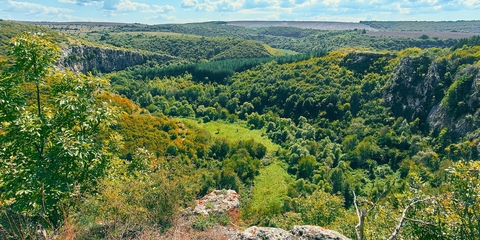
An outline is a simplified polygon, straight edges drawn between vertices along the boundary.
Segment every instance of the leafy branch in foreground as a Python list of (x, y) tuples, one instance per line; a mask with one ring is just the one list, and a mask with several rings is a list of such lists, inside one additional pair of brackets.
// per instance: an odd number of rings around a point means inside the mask
[(116, 119), (117, 111), (106, 102), (102, 102), (97, 98), (107, 85), (107, 81), (90, 76), (78, 75), (69, 71), (54, 73), (53, 67), (59, 55), (59, 48), (41, 35), (25, 33), (11, 40), (9, 53), (13, 63), (1, 74), (0, 83), (1, 106), (0, 111), (0, 203), (4, 202), (8, 209), (45, 220), (56, 225), (62, 217), (61, 212), (62, 205), (70, 204), (69, 199), (73, 196), (81, 193), (93, 186), (98, 178), (104, 175), (113, 155), (111, 150), (116, 147), (118, 137), (111, 133), (110, 126)]

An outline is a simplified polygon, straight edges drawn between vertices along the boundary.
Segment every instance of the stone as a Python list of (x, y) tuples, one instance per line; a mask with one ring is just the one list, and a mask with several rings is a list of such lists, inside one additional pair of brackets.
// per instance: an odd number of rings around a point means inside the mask
[(285, 230), (279, 228), (259, 227), (254, 226), (249, 228), (243, 232), (238, 233), (235, 239), (242, 240), (291, 240), (295, 239), (293, 235), (289, 232)]
[(197, 214), (207, 215), (211, 213), (215, 213), (222, 214), (226, 213), (235, 212), (239, 208), (240, 204), (240, 200), (241, 196), (237, 192), (233, 190), (216, 190), (206, 195), (202, 198), (196, 201), (196, 205), (193, 212)]
[(88, 45), (72, 45), (62, 49), (61, 57), (57, 64), (60, 69), (70, 68), (73, 72), (87, 73), (94, 70), (106, 73), (114, 71), (119, 71), (127, 68), (128, 67), (146, 63), (149, 60), (160, 62), (168, 61), (175, 58), (167, 55), (153, 54), (147, 54), (137, 51), (125, 50), (117, 48), (99, 47)]
[(348, 240), (350, 239), (341, 234), (333, 230), (327, 229), (319, 226), (305, 225), (303, 226), (294, 226), (294, 227), (290, 232), (295, 238), (293, 239), (304, 240)]

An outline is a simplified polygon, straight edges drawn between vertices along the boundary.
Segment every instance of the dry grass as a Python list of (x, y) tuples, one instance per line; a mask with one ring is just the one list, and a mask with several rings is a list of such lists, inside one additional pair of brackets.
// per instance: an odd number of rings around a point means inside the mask
[(163, 234), (157, 239), (164, 240), (173, 240), (171, 239), (180, 240), (201, 240), (214, 239), (223, 240), (232, 239), (238, 230), (234, 225), (224, 226), (217, 224), (209, 228), (204, 231), (200, 231), (193, 228), (192, 229), (192, 225), (195, 220), (195, 215), (190, 215), (186, 216), (178, 216), (173, 223), (173, 227)]

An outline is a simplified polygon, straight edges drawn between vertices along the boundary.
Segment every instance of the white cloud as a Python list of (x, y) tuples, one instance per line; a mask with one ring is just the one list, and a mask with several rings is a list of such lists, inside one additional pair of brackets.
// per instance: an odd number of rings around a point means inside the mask
[(190, 8), (195, 7), (198, 3), (198, 1), (196, 0), (183, 0), (181, 3), (181, 7), (184, 8)]
[(101, 2), (103, 2), (103, 0), (58, 0), (58, 2), (65, 3), (76, 4), (82, 6), (87, 6), (97, 4)]
[(328, 6), (337, 6), (340, 2), (340, 0), (323, 0), (323, 3)]
[(190, 8), (194, 7), (196, 11), (203, 11), (210, 12), (214, 11), (225, 12), (231, 12), (238, 11), (244, 8), (246, 0), (200, 0), (202, 1), (194, 0), (183, 0), (181, 4), (182, 8)]
[(258, 9), (273, 8), (277, 8), (281, 7), (285, 8), (292, 7), (295, 5), (295, 0), (247, 0), (244, 7), (247, 8), (253, 9), (258, 8)]
[(152, 5), (152, 7), (146, 10), (145, 10), (141, 12), (152, 13), (167, 13), (175, 10), (175, 8), (173, 6), (169, 5), (160, 6), (158, 5)]
[(170, 5), (158, 6), (160, 5), (153, 5), (154, 8), (156, 12), (167, 13), (175, 10), (175, 7), (174, 7)]
[(216, 10), (216, 6), (214, 4), (210, 4), (212, 3), (208, 1), (202, 3), (198, 3), (195, 7), (196, 10), (201, 11), (211, 12), (215, 10)]
[(7, 5), (4, 11), (8, 12), (23, 13), (33, 14), (44, 15), (49, 15), (63, 13), (68, 12), (72, 12), (72, 10), (63, 8), (58, 8), (45, 6), (40, 4), (33, 3), (8, 0)]
[(480, 0), (464, 0), (463, 3), (464, 4), (469, 7), (476, 8), (480, 8)]
[(409, 14), (411, 10), (410, 8), (404, 8), (399, 4), (401, 3), (398, 3), (397, 2), (396, 7), (398, 10), (400, 14)]
[(78, 2), (75, 0), (58, 0), (58, 2), (65, 3), (75, 4)]
[(130, 0), (120, 0), (120, 1), (118, 4), (114, 5), (115, 9), (115, 10), (123, 12), (133, 11), (137, 11), (137, 9), (150, 9), (150, 6), (147, 4), (137, 2), (133, 2)]

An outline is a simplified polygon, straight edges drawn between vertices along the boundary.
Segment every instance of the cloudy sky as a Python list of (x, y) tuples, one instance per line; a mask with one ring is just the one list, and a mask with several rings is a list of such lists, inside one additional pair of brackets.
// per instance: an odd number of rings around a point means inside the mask
[(177, 23), (225, 20), (284, 20), (307, 21), (333, 21), (356, 22), (364, 20), (416, 20), (421, 21), (480, 20), (480, 0), (0, 0), (0, 19), (13, 20), (52, 21), (97, 21), (120, 22), (153, 24), (160, 23)]

